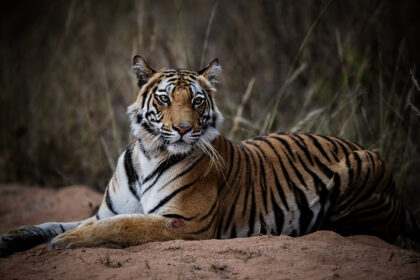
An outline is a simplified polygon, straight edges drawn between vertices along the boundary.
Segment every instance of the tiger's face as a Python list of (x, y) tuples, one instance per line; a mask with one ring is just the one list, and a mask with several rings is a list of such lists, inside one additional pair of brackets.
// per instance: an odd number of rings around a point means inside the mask
[(156, 71), (150, 68), (142, 57), (135, 56), (133, 62), (133, 68), (137, 76), (140, 89), (136, 102), (129, 107), (128, 111), (131, 121), (132, 132), (142, 145), (145, 152), (166, 151), (170, 154), (186, 154), (196, 149), (206, 150), (219, 133), (218, 128), (223, 119), (215, 104), (213, 97), (215, 90), (216, 79), (221, 70), (216, 59), (201, 71), (194, 71), (166, 68)]

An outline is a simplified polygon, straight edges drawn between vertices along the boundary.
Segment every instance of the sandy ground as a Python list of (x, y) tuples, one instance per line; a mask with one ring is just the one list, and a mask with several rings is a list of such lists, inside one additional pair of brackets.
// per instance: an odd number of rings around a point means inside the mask
[[(0, 260), (0, 279), (196, 279), (200, 278), (207, 279), (420, 279), (420, 254), (393, 246), (375, 237), (361, 236), (343, 237), (330, 231), (321, 231), (298, 238), (266, 236), (228, 240), (182, 241), (156, 242), (123, 249), (93, 248), (51, 251), (47, 249), (45, 244)], [(71, 186), (58, 191), (36, 188), (26, 188), (15, 185), (0, 185), (0, 232), (4, 232), (24, 224), (33, 224), (49, 221), (68, 221), (77, 220), (91, 216), (103, 196), (83, 186)]]

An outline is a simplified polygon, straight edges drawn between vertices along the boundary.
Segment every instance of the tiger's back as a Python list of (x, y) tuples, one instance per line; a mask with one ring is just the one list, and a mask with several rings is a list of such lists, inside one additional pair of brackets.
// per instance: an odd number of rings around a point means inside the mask
[(217, 237), (228, 238), (258, 234), (284, 234), (296, 236), (322, 229), (330, 229), (345, 234), (373, 234), (390, 241), (395, 240), (403, 213), (395, 195), (391, 172), (376, 155), (349, 141), (334, 137), (306, 134), (292, 134), (276, 133), (251, 139), (235, 144), (222, 137), (218, 139), (219, 151), (225, 154), (229, 169), (223, 175), (225, 182), (220, 183), (223, 205), (217, 231)]

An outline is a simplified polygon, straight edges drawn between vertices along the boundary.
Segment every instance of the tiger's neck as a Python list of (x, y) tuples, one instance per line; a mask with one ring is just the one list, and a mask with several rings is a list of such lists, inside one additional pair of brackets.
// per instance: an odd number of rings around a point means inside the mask
[(187, 154), (179, 154), (175, 155), (169, 153), (163, 149), (151, 151), (146, 151), (140, 139), (135, 144), (136, 151), (133, 153), (137, 155), (134, 160), (136, 161), (135, 165), (138, 166), (141, 175), (139, 179), (142, 184), (161, 172), (169, 167), (177, 169), (177, 165), (184, 165), (180, 163), (188, 164), (202, 157), (203, 157), (202, 163), (206, 163), (204, 167), (203, 173), (203, 177), (207, 177), (210, 182), (210, 177), (219, 178), (220, 183), (226, 183), (225, 177), (229, 175), (227, 171), (232, 164), (233, 159), (230, 155), (233, 149), (237, 149), (239, 144), (232, 142), (220, 134), (213, 142), (214, 152), (212, 153), (205, 152), (197, 149)]

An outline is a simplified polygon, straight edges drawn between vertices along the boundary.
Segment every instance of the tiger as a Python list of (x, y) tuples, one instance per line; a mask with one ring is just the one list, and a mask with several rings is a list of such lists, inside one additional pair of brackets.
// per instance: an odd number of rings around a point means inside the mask
[(415, 220), (399, 201), (390, 169), (376, 154), (351, 141), (335, 137), (301, 133), (273, 133), (234, 143), (219, 133), (223, 117), (215, 103), (215, 95), (222, 69), (217, 58), (201, 70), (197, 71), (177, 68), (163, 68), (155, 72), (141, 56), (135, 55), (132, 67), (139, 88), (137, 98), (127, 109), (134, 141), (126, 147), (118, 159), (116, 169), (105, 191), (102, 202), (96, 214), (85, 220), (67, 223), (51, 222), (30, 226), (24, 226), (0, 236), (0, 252), (3, 257), (15, 252), (26, 250), (47, 241), (51, 249), (107, 246), (121, 248), (155, 241), (221, 239), (271, 234), (278, 235), (300, 236), (319, 230), (331, 230), (343, 235), (365, 234), (377, 236), (391, 243), (401, 234), (419, 242), (420, 230)]

